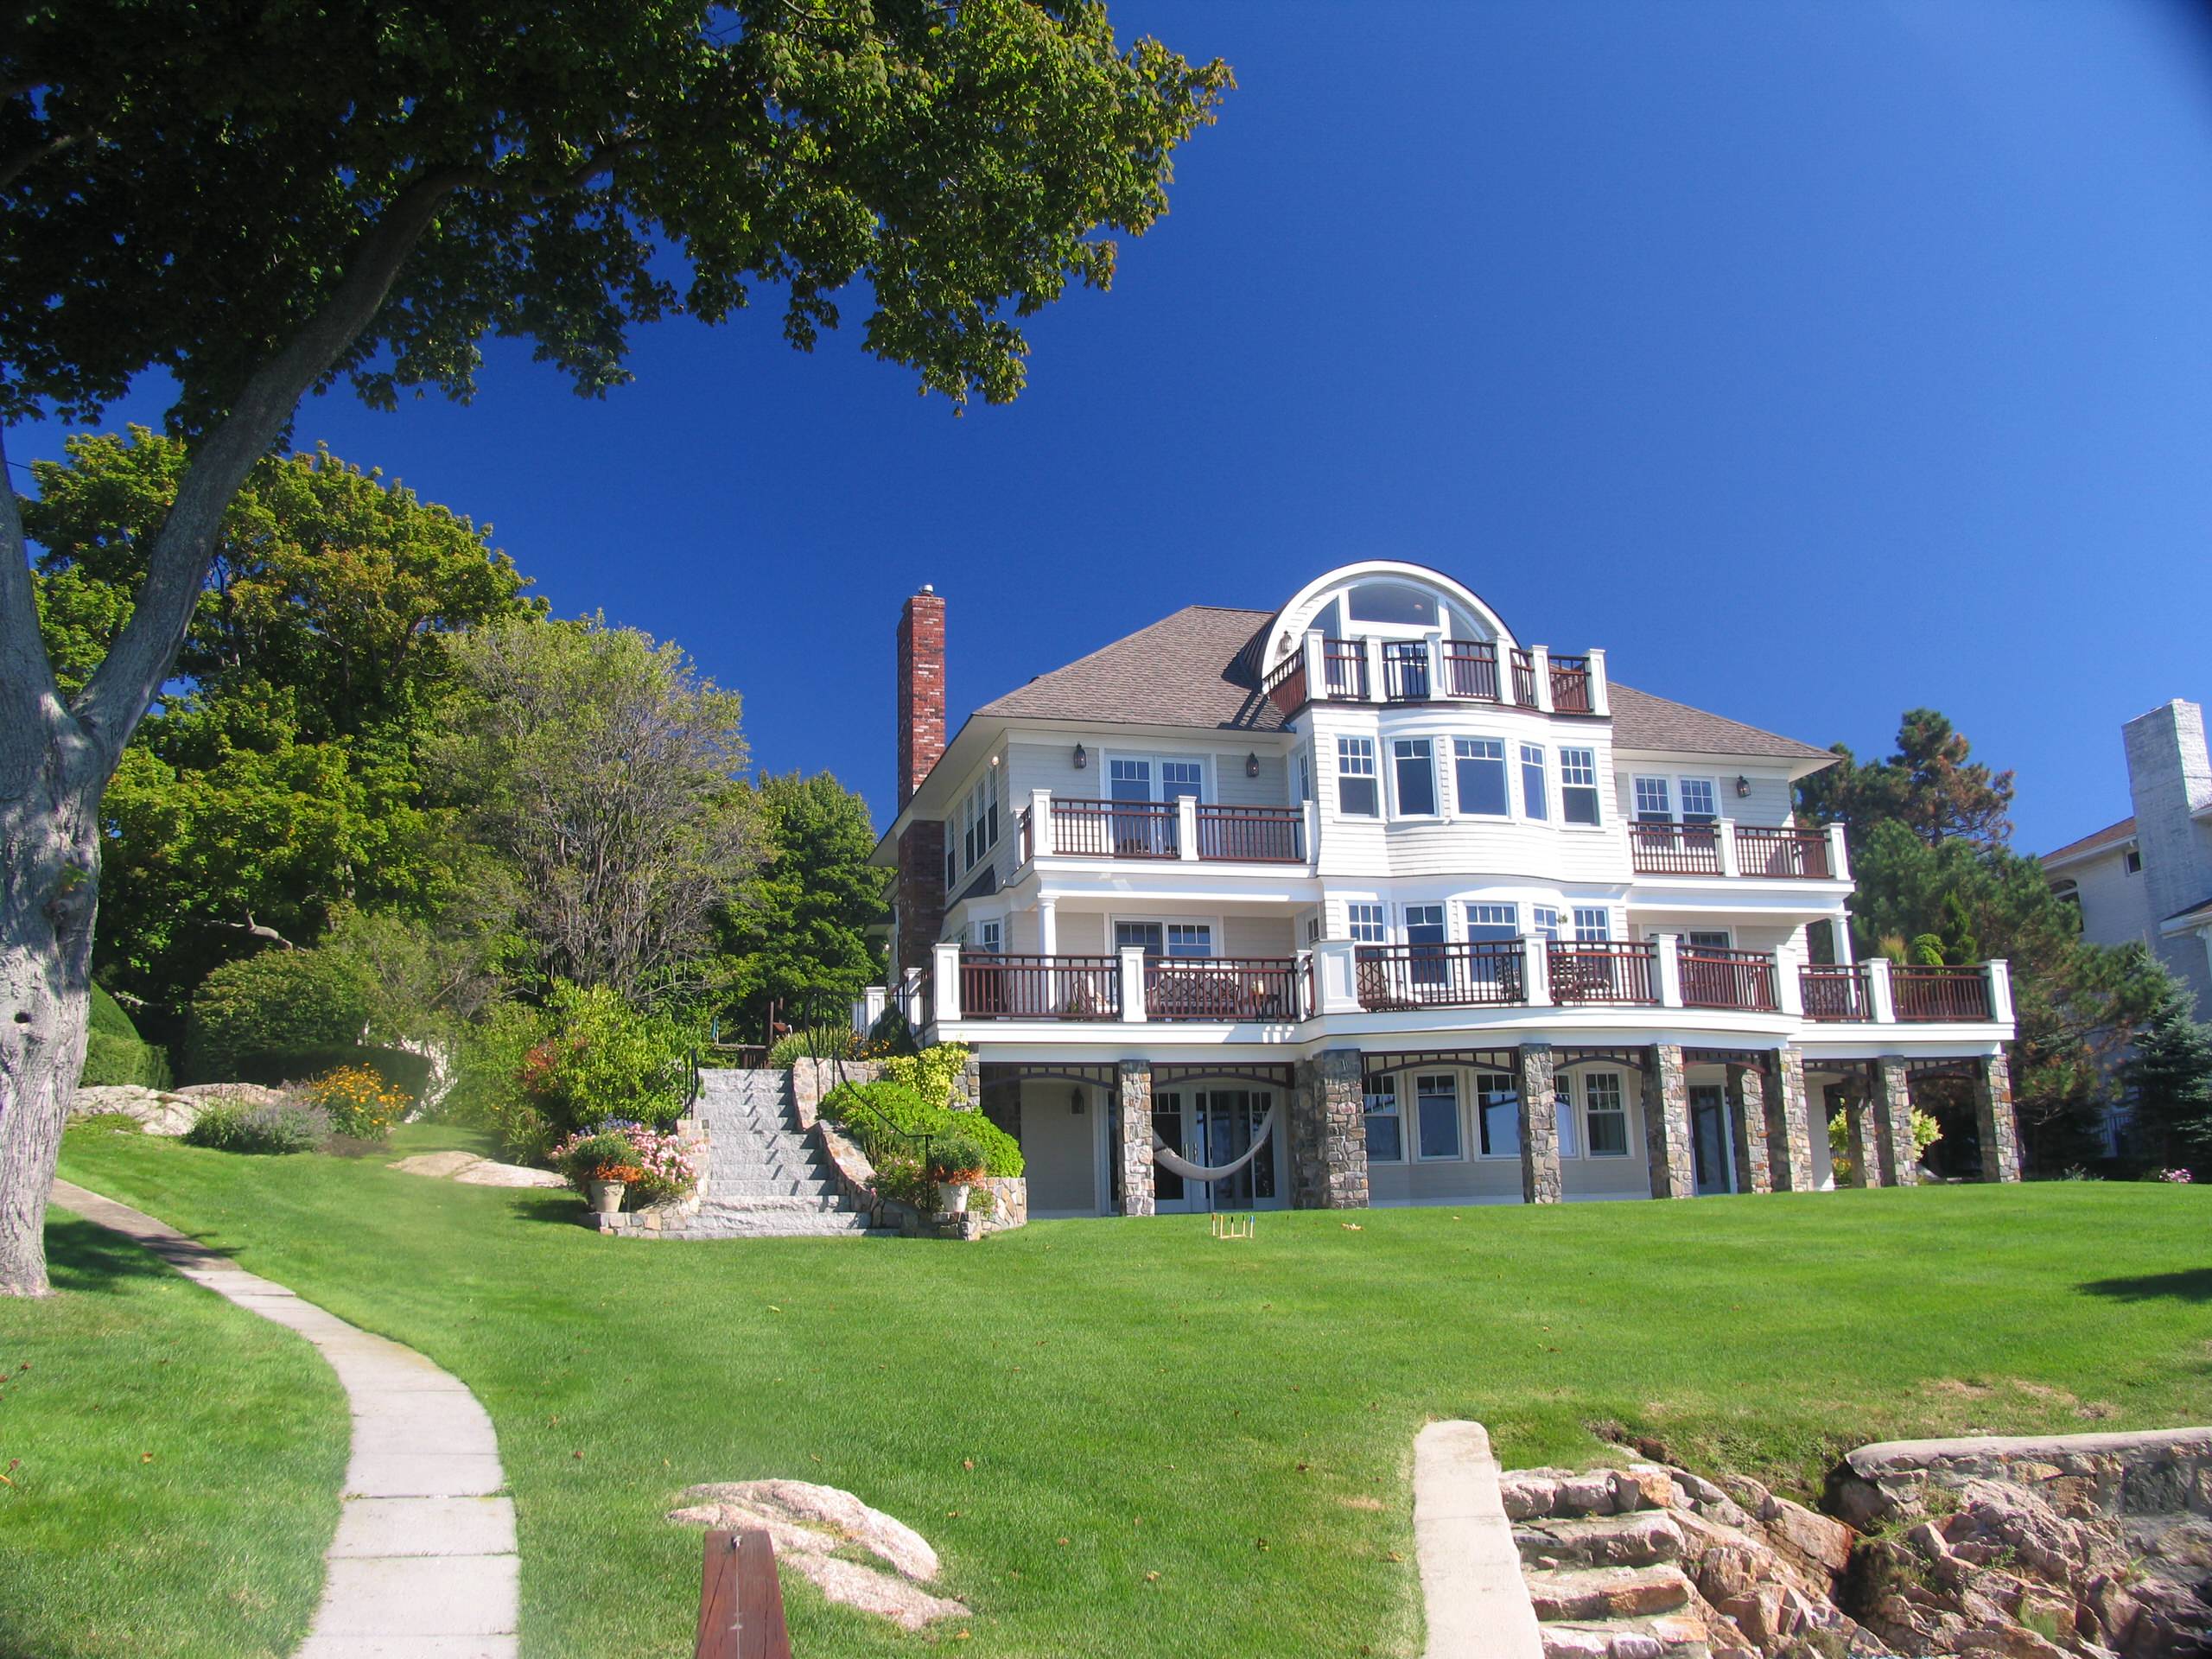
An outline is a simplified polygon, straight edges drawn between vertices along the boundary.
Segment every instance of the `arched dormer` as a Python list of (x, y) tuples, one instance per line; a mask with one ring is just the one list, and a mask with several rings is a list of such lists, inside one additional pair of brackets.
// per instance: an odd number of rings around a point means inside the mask
[(1277, 613), (1268, 627), (1263, 669), (1289, 655), (1309, 631), (1332, 638), (1371, 637), (1414, 639), (1431, 635), (1493, 644), (1503, 653), (1517, 647), (1517, 641), (1499, 615), (1476, 594), (1444, 573), (1402, 561), (1370, 560), (1341, 566), (1310, 581)]

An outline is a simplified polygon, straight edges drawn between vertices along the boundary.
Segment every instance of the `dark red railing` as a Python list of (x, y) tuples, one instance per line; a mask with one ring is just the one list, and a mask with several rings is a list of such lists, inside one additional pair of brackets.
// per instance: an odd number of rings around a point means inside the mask
[(1515, 702), (1522, 706), (1533, 708), (1536, 705), (1535, 682), (1533, 657), (1528, 650), (1516, 648), (1510, 652), (1510, 664)]
[(1815, 964), (1802, 968), (1800, 976), (1803, 1007), (1807, 1019), (1825, 1022), (1866, 1022), (1874, 1018), (1867, 970), (1861, 965)]
[(1499, 700), (1500, 690), (1497, 650), (1493, 643), (1458, 640), (1441, 641), (1445, 691), (1448, 696), (1495, 702)]
[(1592, 679), (1587, 656), (1551, 656), (1549, 661), (1553, 711), (1566, 713), (1591, 713), (1592, 707)]
[(1300, 861), (1303, 813), (1295, 808), (1240, 807), (1199, 804), (1197, 808), (1198, 850), (1200, 859), (1230, 861)]
[(1427, 702), (1433, 696), (1430, 662), (1425, 640), (1395, 640), (1383, 642), (1382, 651), (1385, 696), (1389, 702)]
[(1144, 967), (1147, 1016), (1161, 1020), (1288, 1021), (1299, 1019), (1298, 963), (1291, 959), (1191, 958), (1150, 957)]
[(1678, 967), (1683, 1005), (1689, 1007), (1772, 1012), (1778, 1008), (1775, 958), (1770, 954), (1747, 950), (1683, 946), (1678, 953)]
[(1522, 1004), (1526, 1001), (1523, 948), (1518, 941), (1357, 947), (1355, 958), (1357, 994), (1363, 1007), (1371, 1012), (1421, 1007)]
[(1992, 1019), (1986, 970), (1978, 967), (1896, 967), (1891, 973), (1895, 1017), (1901, 1022), (1980, 1022)]
[(967, 1019), (1112, 1020), (1121, 1017), (1121, 984), (1118, 957), (963, 956), (961, 963), (961, 1017)]
[(1026, 865), (1033, 859), (1034, 851), (1034, 833), (1032, 808), (1022, 808), (1017, 816), (1020, 841), (1020, 861)]
[(1122, 858), (1173, 858), (1179, 855), (1178, 813), (1175, 803), (1132, 802), (1055, 798), (1051, 801), (1054, 851), (1060, 855)]
[(1744, 876), (1807, 879), (1827, 879), (1831, 874), (1827, 838), (1823, 833), (1737, 825), (1735, 831), (1738, 873)]
[(1722, 874), (1719, 830), (1714, 825), (1639, 820), (1630, 826), (1633, 868), (1637, 874), (1716, 875)]
[(1322, 646), (1324, 682), (1326, 697), (1337, 700), (1367, 701), (1369, 696), (1366, 657), (1363, 645), (1361, 641), (1325, 639)]
[(1554, 942), (1548, 948), (1550, 988), (1554, 1003), (1656, 1004), (1656, 946), (1648, 943), (1617, 941)]
[(1305, 650), (1301, 642), (1263, 677), (1261, 689), (1262, 694), (1286, 716), (1294, 715), (1307, 701)]
[(700, 1602), (695, 1637), (694, 1659), (791, 1659), (792, 1651), (782, 1602), (771, 1535), (764, 1529), (740, 1531), (712, 1530), (705, 1537)]

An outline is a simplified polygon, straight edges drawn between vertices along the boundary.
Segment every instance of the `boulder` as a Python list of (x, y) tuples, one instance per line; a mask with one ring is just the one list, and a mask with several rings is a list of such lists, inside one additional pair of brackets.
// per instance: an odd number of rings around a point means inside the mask
[(169, 1136), (182, 1135), (196, 1120), (201, 1102), (182, 1092), (159, 1090), (139, 1085), (112, 1085), (78, 1089), (73, 1096), (67, 1116), (72, 1121), (103, 1116), (120, 1115), (135, 1120), (145, 1134)]

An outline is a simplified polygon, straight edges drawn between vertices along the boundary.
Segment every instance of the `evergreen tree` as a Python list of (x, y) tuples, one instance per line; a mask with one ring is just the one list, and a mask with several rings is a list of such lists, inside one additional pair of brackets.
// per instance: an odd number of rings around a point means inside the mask
[(2212, 1027), (2194, 1020), (2190, 996), (2171, 976), (2163, 974), (2160, 999), (2136, 1039), (2135, 1055), (2125, 1070), (2139, 1123), (2155, 1157), (2175, 1164), (2201, 1167), (2212, 1165)]

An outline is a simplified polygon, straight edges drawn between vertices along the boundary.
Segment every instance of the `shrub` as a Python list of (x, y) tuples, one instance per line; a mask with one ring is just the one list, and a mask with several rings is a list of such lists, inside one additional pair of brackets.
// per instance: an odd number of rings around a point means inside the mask
[(82, 1087), (135, 1085), (157, 1089), (167, 1089), (173, 1080), (168, 1057), (162, 1048), (142, 1040), (128, 1014), (105, 990), (96, 985), (91, 989), (86, 1052), (79, 1083)]
[(697, 1187), (698, 1170), (694, 1152), (676, 1135), (638, 1126), (621, 1130), (632, 1149), (632, 1163), (639, 1172), (633, 1183), (645, 1203), (678, 1200), (689, 1197)]
[(949, 1103), (971, 1053), (963, 1045), (939, 1045), (909, 1055), (895, 1055), (885, 1058), (879, 1064), (884, 1080), (905, 1086), (931, 1104), (942, 1107)]
[(685, 1035), (674, 1020), (634, 1008), (608, 987), (584, 988), (561, 982), (556, 986), (547, 1014), (550, 1033), (524, 1054), (518, 1072), (521, 1095), (556, 1133), (593, 1128), (613, 1121), (631, 1121), (660, 1128), (674, 1122), (684, 1109)]
[(637, 1152), (629, 1136), (620, 1130), (609, 1129), (572, 1135), (552, 1150), (553, 1166), (580, 1192), (591, 1181), (639, 1182), (645, 1173), (637, 1163)]
[(413, 1105), (410, 1095), (392, 1087), (379, 1072), (364, 1065), (336, 1067), (308, 1081), (304, 1090), (308, 1102), (327, 1112), (335, 1134), (357, 1140), (381, 1141)]
[(804, 1058), (829, 1058), (852, 1059), (859, 1057), (859, 1043), (855, 1033), (848, 1027), (824, 1026), (791, 1032), (777, 1040), (769, 1049), (768, 1064), (772, 1068), (787, 1069)]
[(193, 995), (185, 1043), (186, 1071), (195, 1081), (249, 1080), (248, 1071), (262, 1071), (293, 1055), (358, 1046), (367, 1021), (372, 993), (359, 964), (346, 956), (318, 950), (273, 950), (222, 965), (210, 973)]
[(875, 1161), (873, 1187), (880, 1197), (908, 1204), (919, 1211), (934, 1211), (937, 1201), (937, 1182), (915, 1158), (902, 1154), (890, 1151), (884, 1159)]
[(976, 1141), (957, 1129), (930, 1142), (928, 1168), (933, 1179), (940, 1182), (969, 1184), (983, 1177), (988, 1156)]
[(841, 1084), (823, 1099), (822, 1116), (845, 1128), (880, 1167), (887, 1161), (912, 1160), (918, 1154), (909, 1136), (957, 1137), (970, 1141), (982, 1155), (982, 1167), (992, 1176), (1020, 1176), (1024, 1171), (1023, 1157), (1018, 1142), (978, 1111), (955, 1112), (942, 1104), (932, 1105), (912, 1089), (894, 1082)]
[(507, 1156), (529, 1163), (544, 1159), (556, 1137), (544, 1116), (523, 1092), (519, 1077), (524, 1057), (547, 1033), (542, 1014), (518, 1003), (499, 1003), (486, 1008), (461, 1032), (457, 1047), (455, 1082), (440, 1107), (439, 1115), (447, 1121), (492, 1130)]
[(913, 1028), (899, 1007), (894, 1005), (887, 1007), (871, 1028), (860, 1051), (860, 1058), (876, 1058), (914, 1055), (918, 1052), (918, 1045)]
[(330, 1134), (330, 1119), (321, 1109), (299, 1101), (285, 1101), (253, 1106), (215, 1096), (200, 1109), (193, 1125), (181, 1138), (186, 1143), (205, 1148), (253, 1154), (285, 1154), (307, 1152), (321, 1143)]

